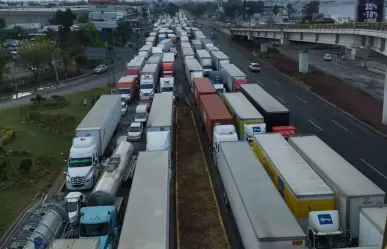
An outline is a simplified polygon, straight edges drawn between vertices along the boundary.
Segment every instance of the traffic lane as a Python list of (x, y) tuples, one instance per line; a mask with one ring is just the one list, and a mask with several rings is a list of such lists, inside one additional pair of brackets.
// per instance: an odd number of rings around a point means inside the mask
[[(345, 158), (364, 174), (375, 182), (379, 186), (385, 189), (382, 182), (386, 180), (386, 170), (382, 164), (387, 160), (383, 149), (387, 146), (385, 138), (370, 129), (364, 125), (343, 113), (325, 101), (318, 98), (306, 90), (302, 88), (285, 78), (281, 75), (276, 77), (277, 80), (271, 78), (279, 73), (268, 66), (265, 71), (265, 64), (261, 65), (263, 73), (257, 75), (253, 75), (245, 69), (250, 81), (259, 83), (260, 85), (277, 86), (284, 85), (280, 88), (274, 89), (265, 89), (282, 102), (290, 101), (280, 96), (289, 96), (289, 92), (297, 91), (297, 95), (290, 95), (300, 103), (288, 107), (292, 112), (292, 121), (301, 132), (306, 133), (315, 133), (341, 155)], [(246, 52), (238, 53), (228, 45), (227, 52), (235, 64), (240, 65), (242, 70), (250, 63), (243, 58), (244, 53), (246, 58), (253, 57)], [(305, 104), (302, 111), (296, 111), (296, 107), (301, 103)], [(218, 44), (219, 48), (225, 51), (222, 46), (226, 39), (222, 39)], [(351, 131), (347, 127), (347, 123), (352, 124)], [(286, 90), (281, 95), (279, 92), (281, 88)], [(314, 131), (310, 132), (310, 125), (314, 127)], [(316, 105), (320, 111), (316, 112)], [(308, 112), (304, 110), (311, 107)], [(366, 131), (363, 135), (361, 131)], [(335, 118), (328, 118), (333, 116)], [(305, 120), (310, 124), (308, 125)]]

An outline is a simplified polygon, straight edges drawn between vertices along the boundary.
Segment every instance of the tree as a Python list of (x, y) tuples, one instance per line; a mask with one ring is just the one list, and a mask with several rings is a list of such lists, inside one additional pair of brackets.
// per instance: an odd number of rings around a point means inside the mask
[(6, 54), (4, 50), (0, 50), (0, 84), (3, 83), (3, 78), (4, 74), (10, 69), (6, 66), (8, 65), (7, 62), (7, 58)]
[(4, 17), (0, 17), (0, 28), (5, 28), (6, 26), (6, 21)]
[(74, 23), (74, 22), (77, 18), (77, 16), (72, 12), (70, 8), (67, 8), (65, 11), (59, 10), (54, 14), (53, 18), (48, 21), (52, 25), (60, 25), (59, 30), (59, 35), (60, 43), (65, 43), (69, 38), (71, 31), (71, 27)]
[(85, 13), (81, 14), (79, 17), (78, 15), (77, 23), (85, 23), (89, 22), (89, 18), (88, 13)]
[(168, 3), (167, 8), (166, 6), (166, 11), (169, 15), (173, 17), (173, 15), (174, 17), (179, 10), (179, 7), (173, 3)]
[(35, 83), (39, 75), (39, 70), (41, 70), (47, 63), (51, 61), (54, 48), (53, 44), (47, 39), (43, 38), (38, 38), (34, 40), (23, 41), (19, 46), (18, 51), (20, 58), (21, 63), (25, 65), (29, 70), (33, 72), (34, 78)]
[(319, 13), (319, 8), (320, 2), (316, 1), (311, 1), (303, 6), (302, 13), (304, 17), (303, 19), (310, 22), (314, 13)]
[(272, 12), (273, 12), (274, 15), (277, 15), (279, 11), (279, 9), (277, 5), (277, 3), (273, 8)]
[(294, 10), (292, 4), (290, 3), (288, 3), (286, 7), (287, 13), (289, 18), (291, 15), (292, 15)]
[(90, 46), (95, 46), (93, 47), (99, 46), (103, 46), (103, 42), (101, 41), (99, 32), (96, 28), (94, 24), (90, 23), (83, 25), (75, 32), (76, 39), (81, 45), (85, 47)]
[(206, 5), (202, 3), (198, 3), (200, 4), (195, 4), (193, 9), (192, 12), (196, 17), (199, 17), (203, 15), (206, 11)]

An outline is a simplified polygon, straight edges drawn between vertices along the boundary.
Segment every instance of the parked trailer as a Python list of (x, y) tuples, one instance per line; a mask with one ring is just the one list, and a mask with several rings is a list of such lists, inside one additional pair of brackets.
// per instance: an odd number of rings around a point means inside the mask
[(200, 40), (193, 40), (191, 41), (192, 47), (196, 50), (201, 49), (203, 48), (202, 44)]
[(241, 86), (240, 91), (251, 103), (264, 117), (266, 124), (266, 128), (268, 132), (271, 132), (273, 127), (278, 126), (290, 126), (290, 111), (273, 97), (260, 87), (256, 84), (246, 84)]
[(168, 39), (164, 40), (158, 43), (157, 47), (160, 47), (164, 53), (169, 52), (171, 47), (172, 47), (172, 39)]
[(233, 64), (232, 64), (226, 63), (228, 64), (222, 64), (220, 68), (224, 75), (224, 83), (226, 87), (230, 92), (239, 91), (241, 86), (241, 85), (248, 84), (248, 81), (246, 75), (237, 67)]
[(222, 179), (225, 198), (231, 209), (245, 249), (292, 249), (296, 247), (305, 248), (306, 235), (302, 230), (294, 217), (273, 185), (269, 177), (247, 143), (240, 141), (235, 142), (220, 142), (220, 156), (217, 163), (220, 175)]
[(171, 192), (170, 187), (170, 168), (169, 153), (166, 151), (153, 151), (149, 152), (139, 152), (138, 158), (124, 219), (121, 231), (121, 236), (118, 243), (118, 249), (136, 249), (147, 245), (152, 248), (165, 249), (169, 249), (172, 243), (169, 241), (170, 219), (170, 196)]
[(182, 52), (183, 58), (184, 60), (190, 58), (190, 59), (194, 59), (195, 58), (195, 54), (192, 48), (190, 47), (182, 47)]
[(196, 50), (196, 57), (198, 61), (201, 65), (203, 67), (204, 71), (211, 71), (212, 69), (212, 59), (211, 55), (207, 52), (208, 51), (203, 49), (200, 49)]
[(189, 58), (184, 60), (186, 76), (190, 86), (192, 87), (192, 82), (194, 78), (202, 78), (203, 76), (204, 71), (202, 67), (196, 59), (193, 59)]
[(158, 80), (160, 72), (160, 64), (150, 64), (146, 63), (141, 72), (140, 85), (140, 97), (145, 97), (150, 96), (154, 94), (154, 90)]
[(220, 125), (235, 125), (232, 117), (223, 103), (219, 96), (215, 94), (211, 95), (202, 95), (200, 98), (200, 109), (201, 119), (203, 124), (203, 128), (204, 128), (207, 134), (211, 144), (213, 139), (213, 130), (215, 126)]
[(149, 36), (151, 37), (147, 37), (145, 41), (145, 44), (148, 45), (152, 45), (153, 46), (154, 45), (156, 41), (156, 37), (154, 36)]
[(152, 45), (145, 45), (139, 49), (139, 55), (143, 55), (147, 58), (149, 58), (150, 54), (151, 56), (152, 50)]
[(254, 107), (243, 94), (238, 92), (239, 93), (223, 93), (224, 98), (224, 102), (226, 107), (235, 119), (236, 127), (237, 132), (239, 137), (239, 140), (251, 142), (249, 141), (253, 138), (245, 136), (244, 127), (246, 125), (251, 125), (260, 124), (264, 123), (264, 118)]
[(100, 249), (100, 243), (99, 238), (83, 238), (81, 239), (57, 239), (52, 242), (49, 247), (49, 249), (65, 249), (63, 248), (70, 249)]
[(221, 51), (212, 51), (214, 52), (210, 55), (212, 56), (213, 69), (217, 71), (221, 71), (221, 65), (224, 64), (230, 63), (229, 57)]
[(162, 71), (163, 77), (174, 77), (175, 73), (175, 54), (173, 53), (164, 53), (162, 61)]
[(306, 136), (289, 137), (289, 142), (293, 147), (309, 164), (322, 179), (329, 185), (336, 195), (336, 205), (340, 215), (340, 224), (345, 231), (351, 231), (352, 237), (356, 240), (359, 236), (359, 206), (370, 205), (378, 205), (384, 203), (385, 196), (385, 192), (377, 186), (319, 138), (314, 135)]
[(204, 95), (209, 95), (218, 93), (216, 91), (216, 90), (209, 80), (209, 79), (204, 77), (202, 78), (194, 78), (193, 81), (192, 87), (194, 95), (195, 100), (195, 104), (198, 106), (200, 106), (200, 97)]
[(188, 42), (181, 42), (181, 46), (180, 44), (181, 48), (192, 48), (191, 44)]
[(277, 133), (262, 134), (254, 135), (253, 142), (253, 150), (265, 168), (270, 177), (295, 217), (297, 218), (301, 227), (307, 232), (308, 227), (309, 211), (326, 211), (335, 209), (335, 197), (333, 192), (327, 185), (297, 152), (288, 143), (284, 137)]
[(141, 70), (145, 64), (146, 62), (146, 57), (139, 56), (134, 58), (130, 61), (130, 62), (126, 64), (127, 74), (128, 75), (134, 75), (138, 77), (139, 77)]
[(384, 234), (386, 225), (387, 211), (387, 205), (379, 205), (375, 206), (366, 206), (360, 207), (359, 230), (359, 246), (379, 246), (379, 249), (382, 244)]

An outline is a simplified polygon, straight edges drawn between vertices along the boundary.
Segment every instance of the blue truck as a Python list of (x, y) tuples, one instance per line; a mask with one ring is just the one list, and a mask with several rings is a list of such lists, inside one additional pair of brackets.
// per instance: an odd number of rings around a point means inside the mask
[(209, 79), (212, 84), (216, 90), (217, 93), (219, 97), (223, 99), (223, 94), (225, 91), (223, 81), (223, 77), (224, 77), (222, 72), (220, 71), (211, 71), (207, 73)]

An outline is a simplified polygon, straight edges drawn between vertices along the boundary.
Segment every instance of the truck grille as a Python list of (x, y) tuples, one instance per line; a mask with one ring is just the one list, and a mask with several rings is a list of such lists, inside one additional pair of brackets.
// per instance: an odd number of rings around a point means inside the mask
[(84, 185), (85, 181), (85, 177), (72, 177), (71, 180), (71, 185), (76, 186), (80, 186)]

